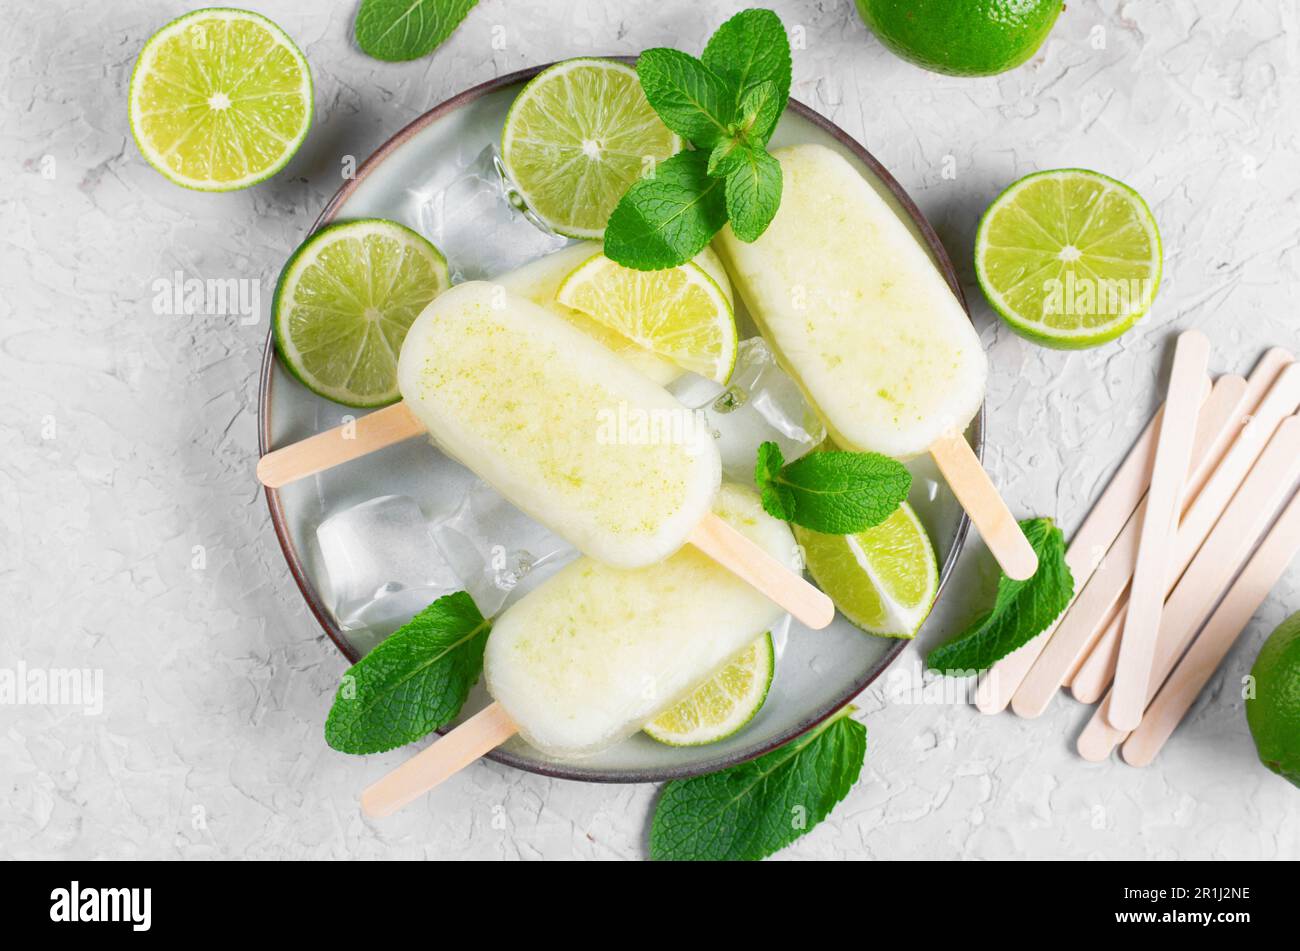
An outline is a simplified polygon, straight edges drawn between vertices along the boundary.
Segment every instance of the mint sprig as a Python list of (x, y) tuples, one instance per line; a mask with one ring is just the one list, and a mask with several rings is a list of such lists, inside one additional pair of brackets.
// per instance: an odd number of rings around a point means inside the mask
[(333, 749), (354, 754), (382, 752), (413, 742), (451, 721), (460, 712), (470, 689), (482, 673), (483, 655), (490, 626), (467, 593), (462, 591), (439, 598), (370, 652), (344, 675), (325, 725), (326, 740)]
[(1073, 594), (1074, 580), (1065, 559), (1065, 541), (1061, 531), (1049, 517), (1022, 520), (1019, 525), (1038, 556), (1038, 569), (1030, 579), (1016, 581), (1002, 575), (999, 580), (993, 608), (955, 638), (930, 652), (926, 661), (929, 668), (951, 676), (968, 676), (989, 667), (1046, 630), (1067, 607)]
[(866, 752), (867, 728), (849, 717), (854, 708), (847, 707), (808, 733), (757, 759), (713, 774), (667, 783), (657, 804), (650, 833), (650, 853), (654, 860), (695, 860), (714, 861), (759, 860), (791, 844), (822, 821), (848, 793), (859, 777)]
[(700, 151), (683, 151), (659, 164), (655, 178), (636, 183), (618, 204), (610, 217), (605, 237), (604, 253), (617, 262), (635, 261), (640, 270), (653, 270), (674, 267), (701, 252), (712, 237), (726, 222), (725, 182), (707, 174), (708, 153)]
[(664, 162), (629, 188), (607, 222), (604, 254), (626, 267), (651, 271), (680, 265), (697, 255), (729, 220), (739, 239), (752, 243), (764, 232), (779, 208), (782, 182), (781, 167), (765, 148), (788, 101), (792, 72), (789, 42), (779, 17), (770, 10), (750, 9), (733, 16), (716, 31), (699, 59), (677, 50), (657, 47), (643, 52), (637, 62), (638, 78), (649, 102), (665, 124), (695, 147)]
[(766, 442), (759, 445), (755, 475), (764, 509), (772, 516), (822, 533), (842, 535), (857, 533), (880, 523), (890, 516), (906, 498), (911, 486), (911, 474), (900, 462), (880, 454), (837, 451), (812, 452), (787, 465), (776, 442)]
[(426, 55), (447, 39), (474, 6), (478, 0), (362, 0), (354, 26), (355, 39), (362, 50), (374, 58), (386, 61), (407, 61)]

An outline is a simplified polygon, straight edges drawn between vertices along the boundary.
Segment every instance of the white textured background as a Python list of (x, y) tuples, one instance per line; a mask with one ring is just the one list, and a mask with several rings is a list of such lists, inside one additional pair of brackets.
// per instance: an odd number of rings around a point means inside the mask
[[(261, 278), (266, 305), (279, 267), (338, 184), (341, 156), (363, 157), (406, 122), (453, 93), (507, 71), (568, 56), (672, 45), (694, 51), (742, 1), (483, 0), (443, 49), (401, 66), (371, 61), (351, 45), (352, 0), (256, 0), (304, 49), (316, 78), (317, 122), (297, 158), (273, 181), (230, 196), (189, 193), (166, 182), (138, 156), (126, 120), (126, 83), (140, 46), (165, 21), (200, 4), (6, 1), (0, 62), (0, 666), (93, 667), (105, 671), (106, 710), (96, 718), (62, 707), (0, 706), (0, 857), (641, 857), (655, 787), (576, 785), (482, 763), (393, 819), (373, 824), (359, 816), (355, 793), (405, 754), (354, 760), (326, 748), (321, 728), (344, 661), (305, 610), (281, 557), (254, 474), (256, 385), (267, 323), (155, 315), (150, 284), (161, 276)], [(1172, 332), (1199, 326), (1216, 342), (1215, 369), (1243, 372), (1269, 343), (1298, 347), (1296, 295), (1300, 274), (1300, 19), (1292, 2), (1071, 2), (1039, 56), (1007, 76), (973, 80), (931, 75), (893, 58), (864, 28), (848, 0), (772, 2), (796, 37), (794, 95), (855, 134), (892, 170), (936, 226), (963, 275), (992, 361), (987, 460), (1019, 513), (1052, 515), (1072, 531), (1151, 411)], [(859, 700), (871, 744), (860, 784), (833, 816), (783, 857), (1300, 857), (1298, 792), (1256, 763), (1237, 687), (1264, 636), (1300, 602), (1300, 573), (1293, 567), (1154, 767), (1081, 762), (1071, 748), (1085, 711), (1063, 698), (1039, 721), (981, 717), (966, 705), (898, 705), (876, 687)], [(969, 256), (978, 215), (1003, 186), (1030, 170), (1089, 166), (1132, 183), (1153, 206), (1165, 239), (1165, 277), (1154, 314), (1114, 345), (1070, 356), (1036, 348), (1000, 328), (974, 287)], [(994, 577), (985, 555), (971, 548), (922, 647), (946, 638), (986, 600)], [(196, 545), (206, 548), (206, 569), (191, 568)]]

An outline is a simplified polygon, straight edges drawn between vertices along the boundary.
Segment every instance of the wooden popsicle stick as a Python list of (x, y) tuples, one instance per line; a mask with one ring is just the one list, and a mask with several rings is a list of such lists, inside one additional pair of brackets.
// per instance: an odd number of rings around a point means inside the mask
[[(1156, 435), (1163, 410), (1163, 406), (1154, 415), (1071, 540), (1064, 558), (1074, 581), (1075, 598), (1081, 592), (1143, 497), (1149, 481)], [(1059, 618), (1042, 633), (996, 663), (981, 677), (976, 691), (975, 706), (982, 714), (995, 714), (1004, 710), (1026, 675), (1046, 646), (1061, 619)], [(1205, 380), (1205, 393), (1209, 393), (1209, 381)]]
[(1196, 394), (1208, 366), (1210, 342), (1200, 331), (1186, 331), (1178, 337), (1164, 415), (1158, 440), (1125, 620), (1125, 625), (1108, 718), (1117, 729), (1134, 729), (1140, 721), (1155, 654), (1155, 646), (1178, 525), (1178, 519), (1188, 470), (1191, 463), (1196, 421)]
[(1033, 576), (1038, 564), (1036, 554), (962, 433), (954, 432), (936, 441), (929, 450), (937, 466), (959, 502), (970, 518), (1004, 573), (1011, 579), (1022, 580)]
[(1147, 709), (1140, 724), (1123, 745), (1122, 754), (1128, 765), (1147, 766), (1161, 750), (1262, 603), (1300, 549), (1300, 493), (1292, 499), (1200, 633)]
[(504, 742), (517, 732), (517, 726), (499, 703), (493, 702), (422, 751), (365, 789), (360, 798), (363, 812), (370, 817), (385, 817), (397, 811)]
[[(1300, 417), (1292, 417), (1282, 424), (1167, 601), (1162, 616), (1148, 691), (1142, 699), (1143, 709), (1156, 692), (1195, 635), (1269, 523), (1274, 512), (1291, 493), (1300, 474)], [(1079, 753), (1087, 760), (1100, 761), (1125, 739), (1130, 731), (1114, 728), (1109, 709), (1114, 692), (1105, 697), (1077, 741)]]
[(353, 422), (334, 428), (268, 453), (257, 464), (257, 476), (262, 484), (271, 488), (277, 488), (426, 432), (426, 428), (401, 401), (358, 418)]
[[(1205, 540), (1283, 419), (1300, 409), (1300, 364), (1293, 363), (1284, 368), (1271, 388), (1250, 414), (1238, 437), (1182, 519), (1175, 540), (1175, 558), (1164, 587), (1166, 597)], [(1110, 623), (1098, 639), (1088, 658), (1075, 677), (1071, 687), (1073, 695), (1082, 702), (1091, 703), (1099, 699), (1108, 687), (1117, 668), (1117, 659), (1126, 621), (1122, 615)]]
[[(1136, 562), (1141, 523), (1146, 504), (1145, 499), (1139, 503), (1093, 575), (1081, 589), (1012, 697), (1011, 706), (1016, 715), (1029, 718), (1037, 717), (1045, 711), (1068, 676), (1072, 674), (1106, 625), (1119, 611)], [(1207, 462), (1221, 443), (1237, 431), (1247, 385), (1239, 376), (1224, 376), (1218, 380), (1200, 409), (1187, 483), (1189, 493), (1201, 485), (1207, 474)]]
[(829, 597), (720, 517), (710, 512), (689, 535), (689, 542), (787, 611), (807, 627), (817, 630), (827, 627), (834, 618), (835, 606)]

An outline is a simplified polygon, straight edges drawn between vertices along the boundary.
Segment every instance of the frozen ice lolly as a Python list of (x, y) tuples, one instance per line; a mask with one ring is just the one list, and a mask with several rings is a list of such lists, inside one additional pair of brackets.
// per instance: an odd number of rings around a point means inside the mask
[(739, 241), (728, 226), (717, 243), (739, 293), (773, 350), (823, 416), (834, 441), (843, 448), (906, 458), (924, 453), (943, 435), (966, 427), (983, 402), (987, 365), (983, 349), (968, 316), (927, 254), (898, 216), (849, 162), (827, 147), (803, 144), (773, 152), (782, 167), (783, 187), (780, 209), (764, 234), (752, 244)]
[(926, 251), (903, 221), (855, 167), (830, 148), (809, 144), (775, 150), (784, 177), (780, 209), (763, 235), (751, 244), (738, 240), (728, 225), (716, 242), (738, 293), (777, 357), (821, 415), (834, 442), (846, 449), (877, 452), (904, 459), (929, 451), (1009, 576), (1026, 578), (1036, 570), (1036, 557), (961, 435), (983, 402), (987, 370), (986, 358), (969, 317)]
[[(586, 558), (573, 562), (510, 608), (495, 624), (487, 646), (484, 668), (488, 691), (513, 719), (525, 741), (551, 756), (570, 757), (599, 751), (630, 735), (697, 686), (779, 620), (783, 610), (689, 545), (661, 563), (634, 571), (615, 569)], [(727, 483), (718, 494), (713, 511), (786, 565), (796, 566), (796, 544), (788, 527), (765, 513), (754, 493)]]
[(708, 512), (720, 482), (720, 456), (709, 431), (661, 386), (628, 368), (612, 352), (548, 310), (493, 283), (471, 282), (456, 286), (436, 298), (410, 327), (399, 356), (398, 383), (406, 405), (427, 429), (440, 448), (478, 474), (518, 507), (599, 561), (625, 569), (649, 565), (677, 551)]
[[(487, 644), (484, 667), (488, 689), (496, 701), (366, 790), (361, 805), (369, 815), (388, 815), (517, 733), (549, 756), (573, 758), (608, 748), (636, 731), (709, 678), (781, 618), (782, 610), (689, 546), (659, 564), (635, 570), (614, 569), (587, 558), (578, 559), (514, 604), (495, 622)], [(753, 491), (728, 484), (718, 492), (714, 513), (784, 563), (796, 564), (796, 542), (787, 526), (766, 514)]]

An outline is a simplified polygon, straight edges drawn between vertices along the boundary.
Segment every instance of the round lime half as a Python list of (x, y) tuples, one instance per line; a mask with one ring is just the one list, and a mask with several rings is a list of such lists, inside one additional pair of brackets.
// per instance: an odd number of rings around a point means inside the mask
[(137, 59), (129, 89), (130, 124), (139, 150), (156, 169), (177, 184), (197, 190), (224, 191), (250, 186), (278, 172), (296, 152), (311, 126), (313, 106), (312, 79), (305, 58), (285, 32), (264, 16), (244, 10), (214, 8), (197, 11), (170, 22), (151, 37)]
[(424, 237), (398, 223), (382, 219), (365, 219), (334, 224), (310, 236), (286, 263), (279, 280), (273, 306), (274, 340), (283, 363), (298, 379), (317, 394), (352, 407), (376, 407), (399, 400), (396, 369), (401, 346), (410, 325), (429, 302), (449, 286), (448, 268), (442, 253)]
[(646, 99), (634, 68), (604, 59), (580, 58), (561, 62), (536, 75), (522, 90), (510, 108), (503, 131), (502, 156), (507, 170), (527, 207), (554, 231), (571, 237), (602, 238), (610, 214), (627, 189), (656, 164), (681, 150), (683, 141), (663, 124)]
[(1139, 194), (1119, 181), (1083, 168), (1040, 172), (1021, 179), (1005, 190), (985, 212), (976, 236), (975, 261), (976, 275), (988, 301), (1014, 331), (1038, 343), (1059, 349), (1082, 349), (1106, 343), (1121, 335), (1150, 310), (1159, 285), (1162, 269), (1162, 246), (1155, 219)]

